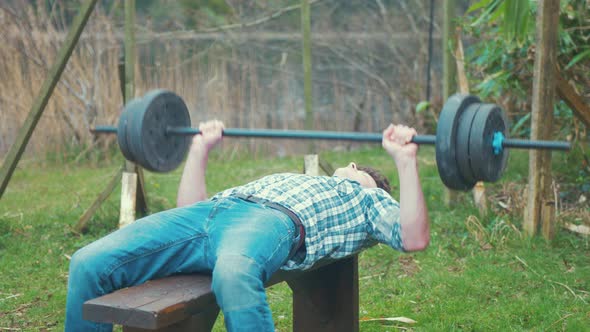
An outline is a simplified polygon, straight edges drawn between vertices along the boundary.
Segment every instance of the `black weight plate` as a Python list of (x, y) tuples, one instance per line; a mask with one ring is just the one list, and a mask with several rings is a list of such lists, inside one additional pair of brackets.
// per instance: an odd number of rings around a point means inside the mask
[(458, 122), (461, 115), (469, 105), (480, 102), (479, 98), (469, 95), (455, 94), (449, 98), (443, 107), (437, 124), (436, 145), (436, 158), (439, 175), (445, 185), (449, 188), (457, 190), (467, 190), (473, 187), (476, 182), (468, 181), (462, 175), (458, 165), (456, 157), (457, 155), (456, 151)]
[(483, 104), (474, 118), (470, 136), (469, 145), (470, 152), (472, 153), (471, 166), (476, 177), (479, 181), (492, 182), (497, 181), (501, 176), (507, 164), (508, 152), (504, 148), (501, 154), (495, 155), (492, 144), (494, 133), (501, 132), (506, 136), (507, 126), (505, 118), (501, 109), (497, 105), (491, 104)]
[(134, 161), (148, 170), (150, 170), (143, 147), (142, 127), (144, 126), (143, 119), (145, 113), (148, 106), (146, 102), (146, 98), (145, 97), (138, 98), (136, 103), (134, 103), (132, 108), (129, 108), (127, 135), (129, 148), (134, 157)]
[(135, 162), (135, 157), (134, 157), (130, 147), (130, 143), (128, 141), (129, 115), (133, 110), (135, 104), (139, 102), (137, 98), (128, 103), (123, 109), (119, 118), (117, 130), (117, 140), (121, 151), (127, 160)]
[(191, 139), (190, 136), (180, 135), (167, 135), (166, 131), (168, 127), (190, 127), (191, 123), (188, 110), (183, 100), (177, 95), (171, 92), (162, 90), (158, 90), (148, 93), (143, 99), (146, 107), (141, 120), (141, 151), (145, 164), (143, 164), (146, 169), (157, 172), (168, 172), (178, 167), (183, 161), (190, 144)]
[(469, 150), (469, 146), (470, 132), (473, 120), (481, 104), (482, 103), (474, 103), (469, 105), (461, 115), (458, 121), (457, 134), (455, 142), (456, 150), (456, 159), (461, 175), (467, 183), (477, 182), (471, 167), (471, 154)]

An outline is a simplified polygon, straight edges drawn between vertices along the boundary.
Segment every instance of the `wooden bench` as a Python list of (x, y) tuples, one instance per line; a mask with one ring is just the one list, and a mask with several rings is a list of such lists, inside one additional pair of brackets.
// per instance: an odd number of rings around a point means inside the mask
[[(178, 275), (148, 282), (142, 285), (124, 289), (86, 302), (83, 308), (83, 318), (92, 321), (122, 325), (125, 332), (154, 331), (211, 331), (219, 312), (211, 287), (211, 277), (207, 275)], [(298, 271), (279, 271), (267, 282), (267, 287), (283, 281), (287, 282), (293, 292), (293, 331), (332, 331), (347, 332), (358, 331), (358, 264), (357, 255), (341, 260), (317, 264), (316, 268), (304, 272)]]
[[(179, 275), (151, 281), (141, 285), (120, 290), (86, 302), (83, 307), (83, 316), (85, 320), (122, 325), (125, 332), (154, 331), (211, 331), (219, 312), (214, 295), (211, 290), (211, 275)], [(359, 330), (358, 295), (358, 259), (356, 255), (340, 260), (318, 262), (312, 269), (305, 271), (279, 271), (272, 276), (266, 286), (270, 286), (285, 280), (293, 291), (293, 331), (326, 331), (351, 332)], [(318, 174), (318, 156), (306, 156), (305, 174)]]

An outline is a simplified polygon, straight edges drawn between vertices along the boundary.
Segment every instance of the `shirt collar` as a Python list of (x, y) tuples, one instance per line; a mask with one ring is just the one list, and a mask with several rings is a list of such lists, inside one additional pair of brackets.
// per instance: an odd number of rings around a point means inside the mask
[(340, 177), (336, 175), (331, 176), (338, 179), (340, 179), (351, 182), (351, 183), (361, 186), (360, 182), (358, 182), (358, 181), (343, 177)]

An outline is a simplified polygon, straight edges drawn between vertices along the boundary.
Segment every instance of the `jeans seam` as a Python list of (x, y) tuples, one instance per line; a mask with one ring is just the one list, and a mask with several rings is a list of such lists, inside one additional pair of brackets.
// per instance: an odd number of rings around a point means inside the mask
[(188, 241), (207, 236), (206, 234), (202, 233), (179, 240), (170, 242), (169, 242), (152, 250), (150, 250), (140, 255), (130, 258), (123, 260), (118, 260), (109, 267), (106, 271), (103, 277), (99, 277), (99, 282), (102, 289), (104, 289), (104, 282), (110, 277), (113, 272), (122, 266), (136, 260), (150, 255), (180, 244), (184, 243)]
[[(293, 238), (294, 233), (295, 232), (290, 229), (289, 230), (285, 236), (281, 237), (280, 242), (280, 244), (283, 244), (286, 239)], [(268, 266), (268, 262), (275, 256), (280, 247), (280, 245), (275, 248), (275, 249), (264, 262), (264, 266)], [(289, 247), (288, 250), (288, 254), (291, 253), (291, 247), (295, 244), (292, 242)], [(284, 216), (288, 218), (288, 222), (292, 223), (294, 225), (292, 221), (289, 216)], [(265, 279), (264, 282), (265, 282), (270, 278), (270, 274), (268, 277), (265, 274)], [(277, 270), (277, 271), (284, 265), (283, 261)], [(267, 274), (266, 268), (262, 267), (266, 274)], [(285, 261), (289, 259), (291, 257), (287, 257)], [(283, 222), (285, 221), (284, 219)]]

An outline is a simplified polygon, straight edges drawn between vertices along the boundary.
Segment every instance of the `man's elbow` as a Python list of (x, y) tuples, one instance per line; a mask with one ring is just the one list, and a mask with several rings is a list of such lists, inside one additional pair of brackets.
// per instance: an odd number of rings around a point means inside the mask
[(418, 237), (404, 243), (404, 248), (406, 252), (410, 252), (421, 251), (425, 250), (429, 245), (430, 241), (430, 237), (429, 233), (426, 233), (425, 235)]

